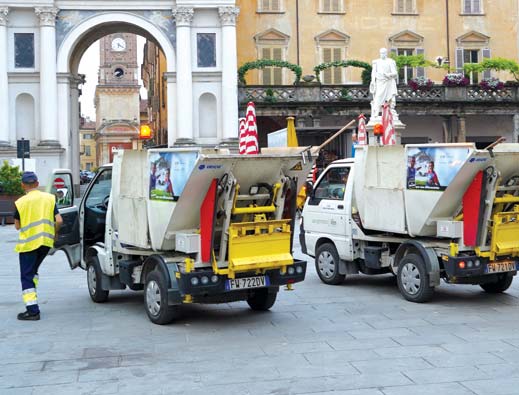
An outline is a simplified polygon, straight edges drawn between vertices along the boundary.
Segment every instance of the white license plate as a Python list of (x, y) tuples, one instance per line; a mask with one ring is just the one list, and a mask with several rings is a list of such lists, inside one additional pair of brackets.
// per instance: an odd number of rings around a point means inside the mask
[(254, 276), (256, 277), (251, 277), (232, 279), (228, 279), (226, 282), (226, 290), (238, 290), (256, 288), (265, 287), (270, 285), (269, 278), (266, 276)]
[(487, 273), (495, 273), (504, 272), (515, 271), (516, 269), (516, 263), (513, 261), (503, 261), (501, 262), (494, 262), (488, 263), (487, 268)]

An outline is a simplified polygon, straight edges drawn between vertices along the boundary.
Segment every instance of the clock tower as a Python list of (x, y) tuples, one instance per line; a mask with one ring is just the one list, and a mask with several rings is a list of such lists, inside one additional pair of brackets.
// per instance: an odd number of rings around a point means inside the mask
[(100, 41), (100, 63), (98, 83), (95, 96), (96, 116), (96, 139), (99, 165), (113, 161), (113, 151), (119, 149), (140, 149), (138, 137), (139, 133), (140, 106), (138, 66), (137, 61), (137, 35), (126, 33), (117, 33), (103, 37)]

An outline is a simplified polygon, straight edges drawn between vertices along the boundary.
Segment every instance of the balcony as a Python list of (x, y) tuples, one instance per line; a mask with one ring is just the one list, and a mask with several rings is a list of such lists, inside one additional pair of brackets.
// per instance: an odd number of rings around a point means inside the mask
[[(244, 109), (248, 100), (256, 103), (257, 116), (273, 116), (302, 115), (316, 112), (325, 112), (331, 115), (346, 115), (350, 116), (362, 112), (366, 113), (370, 111), (370, 102), (372, 98), (368, 87), (363, 85), (300, 85), (282, 86), (239, 86), (239, 94), (240, 108)], [(499, 90), (486, 90), (478, 85), (473, 85), (462, 87), (449, 87), (441, 85), (436, 85), (427, 90), (415, 90), (407, 86), (398, 86), (397, 109), (400, 114), (411, 115), (440, 115), (444, 116), (465, 114), (490, 115), (512, 115), (516, 113), (519, 102), (519, 86), (506, 86)]]

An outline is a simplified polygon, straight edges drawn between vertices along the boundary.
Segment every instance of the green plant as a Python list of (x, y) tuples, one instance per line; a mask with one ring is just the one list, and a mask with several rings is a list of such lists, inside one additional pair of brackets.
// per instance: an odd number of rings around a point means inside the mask
[(506, 71), (511, 73), (515, 80), (519, 82), (519, 63), (513, 59), (499, 58), (488, 58), (479, 63), (468, 63), (464, 65), (464, 72), (468, 74), (468, 73), (473, 72), (478, 73), (487, 70), (502, 71)]
[(395, 60), (397, 68), (399, 70), (405, 67), (432, 67), (437, 66), (436, 63), (430, 61), (425, 59), (424, 55), (396, 55), (392, 54), (391, 57)]
[(347, 61), (337, 61), (325, 63), (322, 63), (314, 67), (314, 71), (316, 76), (316, 80), (320, 82), (320, 74), (322, 71), (332, 67), (354, 67), (363, 68), (362, 74), (361, 76), (363, 85), (369, 85), (371, 81), (371, 76), (372, 66), (368, 63), (362, 61), (352, 60)]
[(293, 64), (289, 62), (277, 60), (267, 59), (262, 59), (254, 61), (245, 63), (238, 70), (238, 79), (241, 84), (246, 85), (246, 81), (245, 76), (247, 72), (253, 69), (263, 69), (266, 67), (275, 67), (288, 68), (294, 72), (295, 76), (294, 84), (297, 84), (301, 79), (302, 73), (302, 69), (299, 65)]
[(6, 159), (3, 164), (0, 168), (0, 195), (13, 195), (15, 196), (24, 195), (24, 191), (21, 186), (21, 182), (22, 174), (18, 166), (10, 166)]
[(277, 98), (274, 96), (274, 92), (271, 88), (267, 88), (265, 92), (265, 99), (264, 97), (265, 102), (269, 103), (273, 103), (277, 102)]
[(352, 100), (352, 98), (349, 93), (347, 89), (345, 88), (344, 88), (340, 90), (340, 95), (339, 100), (346, 101)]

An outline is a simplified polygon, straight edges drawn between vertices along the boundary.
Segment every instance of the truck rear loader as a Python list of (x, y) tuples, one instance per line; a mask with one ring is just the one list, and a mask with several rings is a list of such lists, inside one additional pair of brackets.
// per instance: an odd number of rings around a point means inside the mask
[(315, 266), (320, 279), (326, 284), (339, 284), (351, 273), (378, 274), (391, 272), (396, 275), (399, 290), (408, 301), (423, 302), (431, 298), (441, 279), (453, 284), (478, 284), (488, 293), (504, 292), (511, 284), (519, 263), (519, 144), (499, 144), (488, 150), (477, 150), (473, 144), (454, 144), (439, 144), (379, 146), (373, 145), (357, 147), (354, 159), (336, 161), (323, 172), (306, 202), (302, 213), (300, 239), (303, 252), (315, 258)]
[[(91, 299), (98, 303), (106, 301), (110, 291), (123, 289), (144, 290), (144, 306), (149, 319), (156, 324), (168, 324), (178, 315), (178, 306), (188, 303), (217, 303), (244, 301), (254, 310), (267, 310), (272, 307), (281, 286), (291, 289), (293, 284), (305, 280), (306, 262), (294, 259), (292, 253), (294, 220), (296, 208), (296, 194), (312, 164), (296, 149), (291, 154), (259, 155), (232, 155), (212, 150), (180, 149), (153, 149), (146, 151), (120, 151), (115, 155), (113, 164), (101, 167), (90, 184), (78, 207), (72, 205), (59, 208), (65, 223), (59, 234), (54, 251), (63, 250), (67, 255), (71, 268), (81, 267), (87, 271), (87, 282)], [(51, 193), (59, 186), (71, 185), (71, 173), (65, 169), (53, 172), (54, 181), (48, 184)]]

